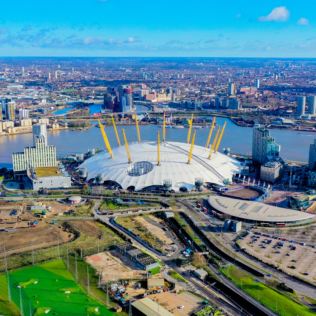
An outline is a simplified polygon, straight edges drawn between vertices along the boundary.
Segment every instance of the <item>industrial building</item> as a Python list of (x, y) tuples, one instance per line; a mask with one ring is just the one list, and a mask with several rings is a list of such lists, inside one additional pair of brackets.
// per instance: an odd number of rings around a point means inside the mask
[(171, 313), (158, 303), (147, 297), (140, 299), (132, 303), (132, 314), (136, 316), (172, 316), (173, 314)]
[(217, 212), (219, 212), (229, 218), (241, 220), (248, 222), (254, 222), (261, 225), (278, 226), (278, 225), (283, 226), (310, 223), (315, 217), (315, 215), (309, 213), (273, 206), (258, 202), (247, 201), (219, 196), (210, 196), (208, 200), (209, 205)]
[(134, 247), (130, 244), (128, 243), (124, 243), (126, 244), (117, 245), (117, 250), (123, 255), (127, 257), (139, 267), (139, 268), (150, 272), (152, 270), (158, 268), (160, 268), (160, 264), (154, 259), (146, 253), (143, 252), (139, 249)]
[[(176, 191), (189, 191), (201, 186), (206, 182), (210, 182), (218, 184), (226, 183), (231, 181), (234, 174), (241, 173), (241, 166), (238, 161), (218, 151), (224, 132), (225, 126), (218, 129), (211, 145), (212, 134), (214, 129), (214, 120), (213, 120), (208, 139), (205, 147), (194, 145), (196, 132), (192, 130), (192, 123), (190, 123), (187, 139), (187, 143), (171, 142), (167, 142), (165, 138), (165, 122), (163, 129), (163, 136), (161, 142), (159, 132), (157, 138), (157, 142), (142, 142), (140, 138), (140, 130), (137, 123), (136, 127), (138, 132), (138, 143), (128, 144), (127, 138), (123, 129), (123, 135), (125, 146), (121, 144), (118, 133), (116, 133), (117, 140), (120, 146), (112, 150), (102, 123), (100, 127), (107, 148), (107, 152), (102, 152), (85, 161), (79, 168), (86, 176), (87, 181), (102, 184), (108, 184), (110, 183), (119, 188), (134, 191), (148, 190), (155, 191), (166, 189)], [(117, 131), (115, 126), (114, 130)]]

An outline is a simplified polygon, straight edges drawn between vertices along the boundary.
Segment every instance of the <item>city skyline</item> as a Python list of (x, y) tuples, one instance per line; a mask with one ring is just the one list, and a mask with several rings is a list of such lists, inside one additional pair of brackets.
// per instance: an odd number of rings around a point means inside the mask
[(243, 0), (236, 3), (226, 0), (220, 2), (196, 0), (183, 1), (177, 0), (170, 1), (162, 0), (158, 3), (149, 1), (137, 0), (132, 2), (124, 0), (84, 0), (63, 2), (59, 0), (55, 1), (45, 1), (31, 0), (27, 2), (17, 0), (3, 3), (3, 14), (0, 20), (0, 56), (32, 56), (133, 57), (281, 57), (314, 57), (316, 49), (316, 37), (314, 36), (316, 16), (315, 9), (316, 5), (303, 0), (298, 4), (295, 0), (275, 1), (267, 1), (256, 6), (250, 0)]

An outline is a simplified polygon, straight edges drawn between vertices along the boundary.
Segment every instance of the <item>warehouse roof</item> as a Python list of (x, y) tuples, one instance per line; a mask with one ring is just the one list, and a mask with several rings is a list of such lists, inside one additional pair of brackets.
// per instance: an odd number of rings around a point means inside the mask
[(147, 316), (172, 316), (173, 314), (171, 313), (162, 306), (151, 299), (146, 297), (146, 298), (141, 299), (136, 301), (132, 303), (132, 306), (138, 310), (142, 313)]

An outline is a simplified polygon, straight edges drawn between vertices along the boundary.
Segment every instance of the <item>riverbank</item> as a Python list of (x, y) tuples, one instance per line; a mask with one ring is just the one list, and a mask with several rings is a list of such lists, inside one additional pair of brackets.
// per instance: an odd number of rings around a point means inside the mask
[[(100, 131), (94, 122), (92, 127), (84, 130), (64, 130), (49, 132), (48, 138), (49, 144), (57, 146), (58, 157), (62, 157), (71, 154), (82, 153), (94, 148), (104, 149), (104, 143)], [(281, 157), (285, 160), (297, 161), (305, 163), (308, 161), (308, 156), (310, 144), (314, 142), (315, 137), (314, 133), (286, 130), (278, 130), (272, 129), (271, 134), (281, 146)], [(218, 118), (217, 122), (221, 127), (226, 121), (227, 125), (220, 149), (230, 148), (232, 152), (243, 155), (250, 156), (252, 151), (252, 128), (236, 126), (230, 119)], [(23, 151), (25, 147), (32, 145), (32, 134), (21, 134), (5, 137), (0, 137), (0, 162), (7, 163), (11, 163), (11, 156), (13, 152)], [(156, 141), (158, 132), (162, 133), (161, 126), (155, 125), (141, 125), (140, 129), (142, 141)], [(167, 141), (187, 142), (187, 128), (166, 128), (166, 135)], [(204, 147), (209, 133), (209, 127), (197, 128), (196, 140), (196, 144)], [(137, 141), (137, 134), (135, 125), (124, 126), (129, 143)], [(115, 133), (112, 126), (108, 124), (106, 131), (112, 147), (116, 147), (117, 145)], [(122, 142), (122, 130), (123, 126), (118, 126), (118, 131)]]

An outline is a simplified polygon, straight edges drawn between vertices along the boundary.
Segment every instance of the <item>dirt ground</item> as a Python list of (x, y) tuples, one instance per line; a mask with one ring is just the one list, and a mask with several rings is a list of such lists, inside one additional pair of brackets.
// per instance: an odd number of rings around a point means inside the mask
[[(288, 274), (296, 276), (316, 285), (316, 267), (315, 263), (316, 259), (316, 250), (310, 246), (282, 240), (264, 236), (257, 236), (251, 233), (246, 236), (239, 244), (245, 251), (262, 261), (272, 265), (282, 270)], [(283, 246), (278, 246), (277, 243), (283, 243)], [(271, 244), (266, 242), (271, 239)]]
[(137, 279), (141, 279), (146, 273), (145, 271), (135, 270), (126, 265), (126, 263), (122, 261), (119, 257), (115, 256), (110, 252), (103, 252), (101, 253), (86, 257), (86, 261), (94, 268), (95, 268), (98, 273), (102, 273), (102, 282), (104, 283), (117, 281), (122, 279), (126, 280)]
[(8, 254), (19, 253), (29, 251), (33, 249), (37, 249), (56, 245), (59, 243), (63, 243), (70, 240), (73, 236), (68, 232), (63, 231), (58, 225), (52, 225), (44, 223), (40, 223), (37, 227), (19, 229), (13, 232), (0, 232), (0, 246), (2, 249), (4, 245)]
[(256, 191), (251, 189), (238, 186), (238, 187), (233, 188), (235, 187), (230, 188), (231, 190), (223, 194), (224, 196), (237, 198), (246, 199), (254, 199), (258, 197), (259, 196), (259, 192)]
[(166, 231), (162, 229), (160, 221), (155, 217), (151, 215), (144, 217), (140, 216), (136, 217), (136, 220), (142, 225), (146, 228), (164, 243), (164, 244), (169, 245), (173, 244), (173, 241), (170, 236)]
[(96, 237), (102, 237), (103, 233), (102, 229), (99, 227), (98, 226), (96, 222), (92, 221), (71, 221), (71, 226), (75, 229), (86, 235)]
[(269, 196), (264, 202), (270, 204), (272, 204), (284, 202), (286, 201), (288, 197), (296, 194), (295, 192), (287, 191), (272, 191)]
[(167, 309), (170, 312), (176, 316), (188, 316), (199, 307), (202, 302), (201, 298), (191, 293), (187, 292), (182, 292), (178, 294), (174, 293), (165, 292), (158, 294), (154, 294), (147, 296), (157, 302)]

